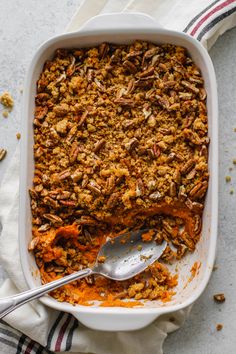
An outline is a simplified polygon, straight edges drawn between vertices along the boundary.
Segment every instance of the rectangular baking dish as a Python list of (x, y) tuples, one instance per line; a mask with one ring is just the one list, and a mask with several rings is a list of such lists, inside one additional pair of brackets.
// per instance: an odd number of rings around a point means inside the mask
[[(210, 178), (203, 219), (202, 235), (194, 253), (186, 255), (182, 260), (173, 265), (167, 267), (173, 272), (177, 271), (179, 275), (179, 283), (176, 289), (176, 294), (170, 302), (164, 303), (157, 301), (149, 301), (141, 308), (111, 308), (99, 307), (99, 303), (90, 307), (78, 305), (74, 306), (68, 303), (61, 303), (47, 295), (39, 299), (46, 305), (55, 309), (71, 313), (83, 324), (94, 329), (112, 331), (119, 331), (136, 330), (146, 326), (161, 315), (182, 309), (193, 303), (201, 294), (206, 286), (212, 270), (215, 256), (217, 234), (218, 200), (218, 113), (216, 79), (212, 62), (207, 52), (197, 40), (181, 32), (170, 31), (162, 28), (152, 17), (139, 13), (122, 14), (110, 14), (97, 16), (87, 22), (85, 26), (77, 32), (60, 35), (53, 38), (44, 43), (37, 51), (30, 65), (25, 82), (22, 125), (21, 164), (20, 187), (19, 235), (21, 260), (24, 276), (30, 289), (40, 285), (40, 279), (33, 255), (28, 252), (28, 244), (31, 239), (31, 214), (28, 190), (32, 185), (34, 169), (33, 148), (33, 131), (34, 99), (36, 91), (36, 83), (45, 61), (53, 56), (54, 51), (58, 48), (83, 47), (95, 46), (104, 41), (122, 44), (127, 44), (137, 39), (150, 41), (156, 43), (170, 43), (186, 47), (193, 59), (200, 69), (204, 78), (207, 95), (207, 103), (210, 144), (209, 155), (209, 164)], [(196, 261), (199, 266), (196, 275), (190, 279), (191, 269)]]

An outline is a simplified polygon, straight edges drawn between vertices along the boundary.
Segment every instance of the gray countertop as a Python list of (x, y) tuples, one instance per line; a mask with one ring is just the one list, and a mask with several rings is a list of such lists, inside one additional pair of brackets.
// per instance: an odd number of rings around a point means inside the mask
[[(195, 304), (189, 318), (181, 329), (168, 336), (164, 346), (164, 354), (220, 354), (224, 353), (231, 354), (236, 354), (236, 303), (235, 299), (236, 289), (236, 216), (236, 166), (231, 162), (236, 156), (236, 133), (234, 129), (236, 125), (236, 37), (236, 28), (221, 36), (210, 52), (215, 67), (218, 84), (219, 102), (219, 137), (220, 153), (219, 218), (218, 247), (216, 263), (218, 268), (213, 274), (205, 292)], [(82, 0), (45, 0), (41, 1), (31, 0), (1, 0), (0, 25), (0, 66), (1, 70), (0, 81), (0, 93), (6, 89), (13, 95), (15, 102), (15, 108), (7, 119), (2, 117), (2, 108), (0, 108), (0, 147), (7, 149), (8, 153), (6, 158), (0, 163), (0, 182), (18, 143), (15, 133), (20, 132), (20, 115), (22, 99), (22, 89), (25, 72), (35, 50), (42, 42), (50, 37), (63, 31)], [(225, 304), (216, 304), (213, 300), (213, 294), (221, 292), (225, 293), (226, 299)], [(223, 324), (223, 329), (217, 333), (216, 328), (217, 323)], [(225, 175), (230, 175), (233, 180), (229, 183), (225, 182)], [(228, 171), (231, 166), (232, 171)], [(234, 193), (230, 194), (231, 189)]]

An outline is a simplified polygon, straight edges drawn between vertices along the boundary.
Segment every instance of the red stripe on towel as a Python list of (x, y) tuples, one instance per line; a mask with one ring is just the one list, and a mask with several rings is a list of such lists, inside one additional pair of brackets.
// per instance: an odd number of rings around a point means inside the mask
[(228, 0), (219, 5), (214, 8), (203, 17), (196, 25), (193, 29), (190, 34), (193, 36), (197, 31), (199, 28), (210, 16), (219, 11), (230, 4), (234, 2), (236, 0)]
[(69, 314), (66, 320), (62, 326), (59, 332), (59, 333), (58, 337), (56, 341), (55, 348), (54, 350), (56, 351), (60, 351), (61, 349), (61, 343), (62, 343), (65, 332), (70, 322), (71, 317)]
[(27, 346), (26, 351), (25, 349), (25, 354), (30, 354), (31, 352), (31, 351), (36, 343), (36, 341), (35, 343), (32, 339)]

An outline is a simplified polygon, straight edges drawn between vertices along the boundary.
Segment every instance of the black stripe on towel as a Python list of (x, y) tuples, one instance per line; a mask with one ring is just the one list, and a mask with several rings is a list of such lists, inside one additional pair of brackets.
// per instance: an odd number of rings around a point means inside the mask
[(49, 333), (46, 347), (48, 349), (50, 349), (52, 341), (53, 336), (58, 325), (64, 314), (63, 312), (60, 312), (59, 315), (53, 325)]
[[(20, 338), (20, 337), (21, 336), (7, 329), (3, 328), (0, 327), (0, 333), (5, 335), (11, 338), (15, 338), (18, 342)], [(1, 340), (1, 336), (0, 338)]]
[(200, 42), (202, 38), (211, 28), (212, 28), (218, 23), (231, 15), (235, 12), (236, 12), (236, 6), (234, 7), (228, 11), (224, 13), (223, 13), (217, 17), (205, 26), (199, 34), (197, 38)]
[(66, 347), (65, 351), (69, 351), (71, 349), (72, 343), (73, 334), (75, 330), (78, 326), (78, 321), (75, 317), (74, 319), (74, 322), (71, 328), (70, 328), (68, 336), (66, 342)]
[(1, 338), (0, 336), (0, 343), (2, 343), (7, 346), (12, 347), (16, 349), (17, 348), (17, 344), (4, 338)]
[(25, 342), (27, 338), (26, 335), (22, 334), (19, 340), (17, 348), (16, 354), (22, 354), (22, 349)]
[(217, 0), (213, 2), (205, 8), (192, 19), (189, 23), (184, 29), (183, 32), (187, 32), (192, 26), (196, 21), (198, 19), (207, 11), (217, 3), (222, 0)]

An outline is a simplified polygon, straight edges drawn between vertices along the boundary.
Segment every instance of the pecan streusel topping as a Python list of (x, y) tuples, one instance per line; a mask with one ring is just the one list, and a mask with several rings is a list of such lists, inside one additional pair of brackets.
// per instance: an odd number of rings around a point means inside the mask
[[(35, 255), (45, 281), (49, 281), (60, 265), (63, 274), (91, 264), (92, 260), (80, 254), (80, 257), (64, 254), (64, 261), (57, 261), (61, 256), (44, 261), (43, 249), (49, 244), (45, 241), (53, 234), (57, 238), (56, 228), (74, 224), (77, 228), (77, 238), (92, 250), (95, 243), (97, 248), (106, 239), (95, 241), (97, 235), (115, 235), (126, 228), (154, 227), (159, 231), (158, 240), (166, 239), (176, 246), (176, 252), (169, 247), (162, 258), (167, 261), (182, 257), (186, 251), (194, 251), (201, 229), (201, 217), (209, 177), (207, 163), (208, 147), (206, 97), (202, 75), (184, 48), (168, 44), (157, 45), (141, 41), (137, 41), (129, 45), (117, 45), (104, 43), (97, 47), (77, 49), (58, 49), (52, 59), (46, 62), (38, 80), (34, 124), (34, 139), (35, 173), (31, 192), (34, 237), (30, 248), (35, 250)], [(144, 281), (134, 290), (128, 290), (134, 281), (132, 280), (123, 286), (119, 285), (119, 292), (125, 293), (124, 297), (139, 299), (152, 298), (151, 294), (141, 296), (149, 288)], [(164, 286), (166, 291), (171, 288), (171, 276), (165, 268), (166, 281), (152, 285), (152, 292), (159, 286)], [(74, 241), (70, 240), (61, 245), (63, 251), (76, 248)], [(59, 289), (55, 296), (65, 299)], [(81, 302), (79, 301), (66, 296), (67, 301)], [(159, 290), (153, 298), (161, 297)], [(114, 297), (117, 292), (115, 284), (113, 293), (110, 285)], [(165, 267), (157, 262), (158, 269)], [(95, 288), (94, 282), (88, 285)], [(106, 301), (108, 295), (104, 289)]]

